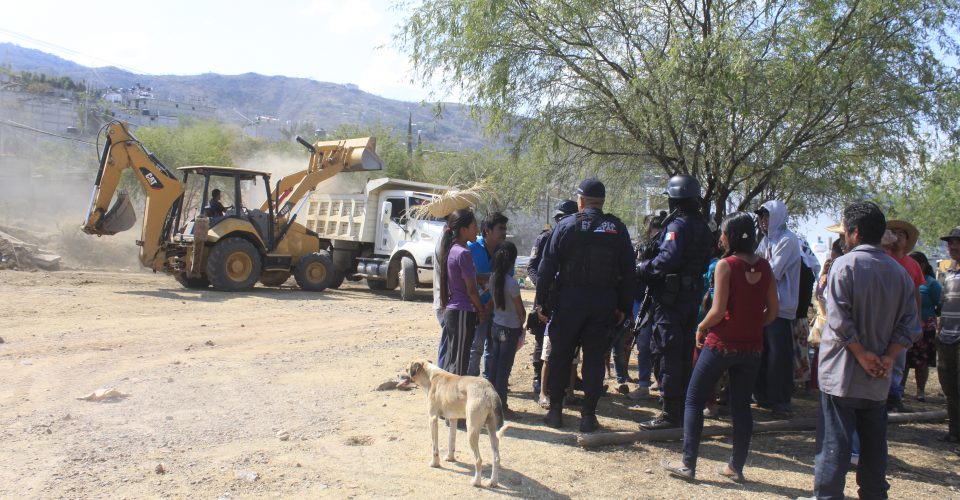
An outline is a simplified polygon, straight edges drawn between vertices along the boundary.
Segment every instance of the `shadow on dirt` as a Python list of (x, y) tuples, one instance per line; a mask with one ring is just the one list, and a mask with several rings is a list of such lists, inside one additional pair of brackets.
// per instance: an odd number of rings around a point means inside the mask
[(172, 300), (200, 302), (226, 302), (233, 299), (257, 297), (279, 300), (301, 301), (306, 300), (343, 300), (345, 297), (337, 297), (336, 293), (304, 291), (298, 288), (260, 288), (239, 292), (224, 292), (211, 289), (201, 290), (170, 288), (172, 289), (140, 290), (118, 291), (113, 293), (125, 295), (135, 295)]
[[(570, 496), (559, 493), (521, 473), (501, 466), (499, 482), (499, 487), (483, 489), (488, 492), (509, 497), (524, 498), (570, 499)], [(448, 465), (457, 468), (456, 472), (466, 477), (472, 477), (474, 473), (474, 465), (459, 461)], [(481, 472), (483, 483), (487, 484), (491, 471), (491, 465), (484, 463)]]

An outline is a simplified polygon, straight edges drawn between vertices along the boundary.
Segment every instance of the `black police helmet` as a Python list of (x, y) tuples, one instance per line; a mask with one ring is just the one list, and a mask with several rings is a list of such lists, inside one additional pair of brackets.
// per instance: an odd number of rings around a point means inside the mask
[(670, 178), (668, 182), (665, 194), (671, 199), (678, 199), (699, 198), (701, 195), (701, 188), (700, 184), (694, 176), (685, 175), (676, 175)]
[(576, 213), (578, 210), (578, 206), (576, 202), (571, 200), (565, 200), (560, 202), (556, 205), (555, 210), (553, 217), (556, 218)]

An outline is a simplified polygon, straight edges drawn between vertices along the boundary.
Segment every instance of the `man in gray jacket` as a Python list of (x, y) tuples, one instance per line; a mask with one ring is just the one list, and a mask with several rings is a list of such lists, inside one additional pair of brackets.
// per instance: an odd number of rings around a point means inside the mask
[(759, 406), (772, 410), (775, 418), (785, 419), (790, 417), (794, 369), (794, 349), (792, 325), (797, 315), (799, 292), (801, 249), (799, 238), (787, 228), (787, 207), (782, 201), (772, 200), (763, 204), (757, 212), (763, 236), (756, 253), (768, 261), (777, 284), (779, 304), (778, 318), (765, 328), (761, 364), (755, 388), (755, 398)]
[(856, 475), (860, 498), (886, 498), (889, 485), (885, 479), (887, 464), (887, 422), (886, 403), (894, 361), (901, 352), (911, 346), (921, 333), (913, 284), (908, 274), (879, 244), (886, 229), (886, 220), (879, 206), (869, 202), (859, 202), (847, 206), (842, 214), (847, 253), (833, 261), (825, 292), (827, 320), (821, 339), (818, 370), (821, 399), (817, 433), (814, 492), (818, 499), (844, 499), (845, 478), (850, 460), (852, 433), (857, 430), (861, 438), (861, 455)]

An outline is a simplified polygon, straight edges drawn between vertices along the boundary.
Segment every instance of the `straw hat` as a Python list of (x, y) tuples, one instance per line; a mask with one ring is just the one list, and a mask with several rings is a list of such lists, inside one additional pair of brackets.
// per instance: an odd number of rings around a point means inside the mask
[(468, 208), (475, 206), (488, 191), (488, 187), (482, 181), (468, 188), (461, 190), (450, 190), (434, 198), (431, 202), (418, 205), (410, 209), (409, 213), (412, 218), (421, 218), (428, 214), (433, 217), (444, 218), (453, 212), (457, 210)]
[(900, 220), (887, 220), (887, 229), (892, 231), (897, 230), (904, 231), (907, 235), (907, 241), (905, 251), (905, 253), (910, 253), (914, 248), (918, 240), (920, 232), (915, 226), (908, 222)]

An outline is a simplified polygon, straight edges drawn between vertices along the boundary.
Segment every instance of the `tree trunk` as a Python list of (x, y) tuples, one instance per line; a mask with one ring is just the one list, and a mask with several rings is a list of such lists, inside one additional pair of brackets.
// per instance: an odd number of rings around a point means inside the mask
[[(577, 441), (580, 446), (587, 448), (609, 445), (619, 445), (637, 442), (674, 441), (683, 439), (683, 428), (668, 429), (648, 431), (620, 432), (611, 432), (592, 434), (585, 434), (578, 437)], [(771, 432), (796, 431), (804, 431), (815, 430), (817, 418), (800, 418), (800, 419), (760, 422), (754, 423), (753, 434)], [(946, 410), (931, 411), (914, 413), (896, 413), (888, 416), (888, 423), (923, 422), (930, 422), (941, 421), (947, 418)], [(702, 437), (721, 436), (731, 436), (734, 428), (730, 425), (711, 425), (704, 427)]]

